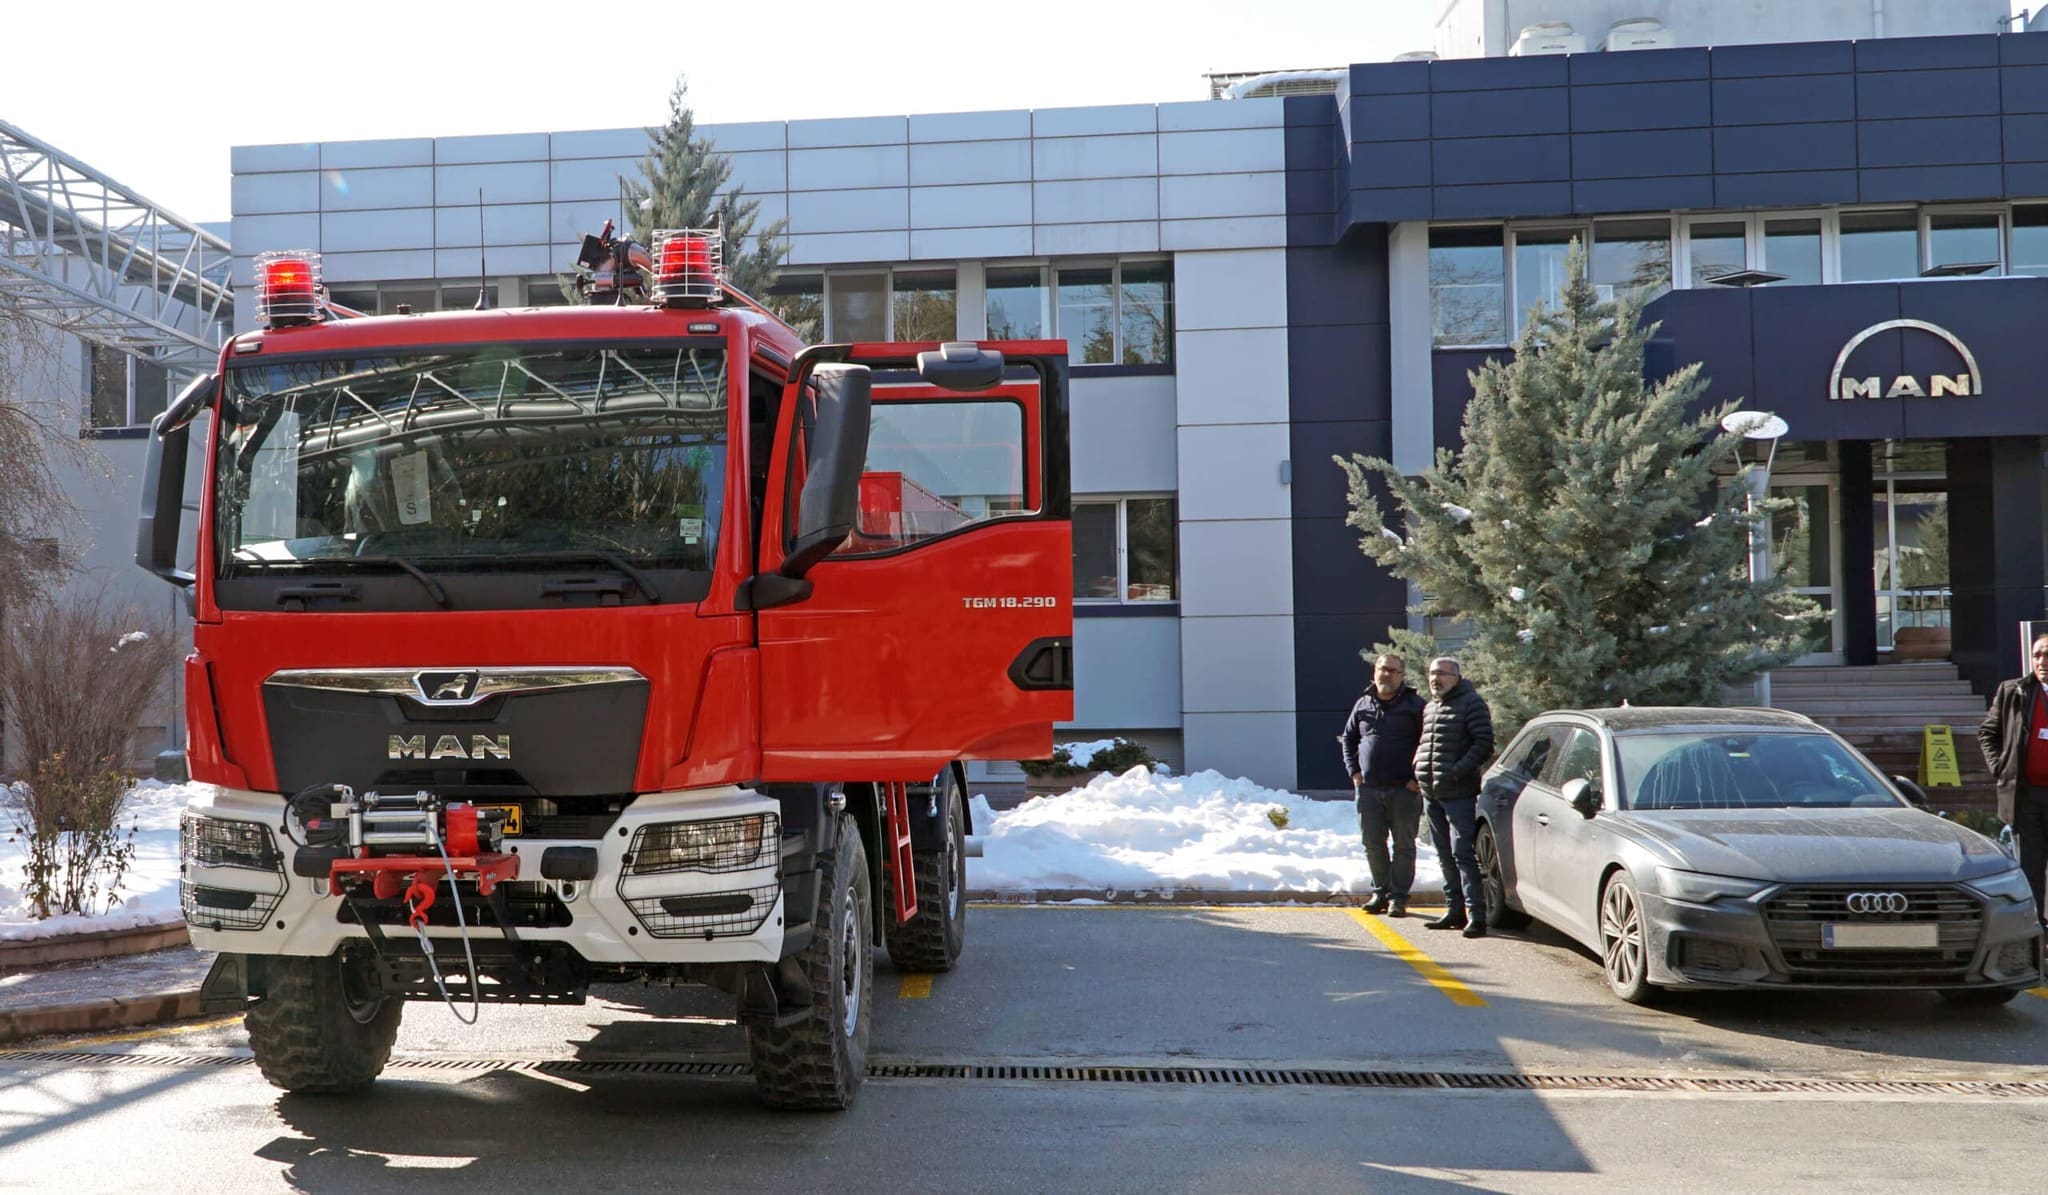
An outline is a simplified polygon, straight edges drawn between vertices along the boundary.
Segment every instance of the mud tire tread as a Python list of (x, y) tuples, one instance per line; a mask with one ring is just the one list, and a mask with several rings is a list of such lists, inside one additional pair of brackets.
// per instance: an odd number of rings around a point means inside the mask
[(848, 881), (866, 896), (857, 915), (870, 917), (872, 895), (864, 846), (853, 819), (841, 816), (836, 850), (818, 858), (820, 908), (815, 918), (816, 932), (797, 958), (815, 1001), (804, 1018), (792, 1026), (750, 1025), (746, 1036), (758, 1099), (770, 1108), (815, 1111), (844, 1110), (852, 1105), (864, 1080), (873, 992), (873, 951), (862, 952), (866, 973), (858, 980), (864, 987), (858, 1026), (851, 1040), (842, 1030), (843, 1012), (839, 1001), (840, 979), (835, 956), (844, 937), (841, 884)]
[(341, 954), (322, 958), (279, 956), (267, 960), (267, 994), (254, 1002), (245, 1014), (244, 1022), (256, 1064), (267, 1081), (288, 1093), (337, 1094), (360, 1090), (375, 1080), (389, 1060), (402, 1017), (403, 1002), (387, 998), (369, 1022), (358, 1022), (347, 1009), (340, 973)]
[[(918, 973), (941, 973), (953, 971), (964, 943), (965, 897), (964, 881), (952, 902), (945, 897), (947, 852), (943, 849), (913, 852), (913, 872), (918, 910), (909, 921), (899, 924), (895, 914), (893, 885), (885, 884), (884, 900), (888, 908), (884, 920), (887, 949), (891, 961), (899, 971)], [(956, 838), (955, 847), (964, 854), (964, 844), (956, 840), (964, 833), (965, 815), (963, 789), (949, 767), (947, 774), (951, 795), (948, 802), (946, 834)]]

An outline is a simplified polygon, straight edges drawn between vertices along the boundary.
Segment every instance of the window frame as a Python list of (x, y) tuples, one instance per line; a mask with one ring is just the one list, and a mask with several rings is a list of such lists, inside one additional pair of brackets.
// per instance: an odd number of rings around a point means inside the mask
[(1995, 221), (1995, 234), (1998, 250), (1995, 269), (1975, 277), (2003, 277), (2009, 273), (2011, 210), (2014, 205), (2008, 202), (2000, 204), (1932, 204), (1918, 206), (1918, 236), (1919, 266), (1922, 278), (1927, 278), (1927, 271), (1934, 267), (1931, 238), (1933, 219), (1946, 216), (1992, 216)]
[[(152, 426), (155, 416), (168, 407), (175, 389), (188, 380), (165, 365), (149, 360), (139, 354), (82, 340), (83, 350), (83, 385), (81, 431), (82, 438), (115, 438), (144, 434)], [(97, 418), (96, 357), (99, 353), (114, 353), (120, 360), (122, 384), (121, 422), (100, 423)], [(141, 405), (138, 387), (145, 382), (144, 370), (151, 370), (162, 379), (163, 391), (157, 402)], [(137, 417), (146, 406), (151, 411), (147, 417)]]
[[(1072, 597), (1075, 610), (1128, 607), (1137, 609), (1166, 611), (1177, 608), (1181, 600), (1182, 556), (1178, 535), (1181, 523), (1177, 494), (1156, 492), (1122, 492), (1113, 494), (1074, 495), (1071, 505), (1115, 506), (1115, 550), (1117, 569), (1116, 592), (1114, 597), (1084, 597), (1077, 594)], [(1168, 599), (1134, 599), (1130, 597), (1129, 503), (1133, 501), (1154, 501), (1163, 499), (1174, 503), (1174, 557), (1173, 596)]]

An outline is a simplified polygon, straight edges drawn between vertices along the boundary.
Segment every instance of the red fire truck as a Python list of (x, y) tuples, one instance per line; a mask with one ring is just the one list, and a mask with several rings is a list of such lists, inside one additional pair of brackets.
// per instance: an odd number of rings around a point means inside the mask
[[(473, 1018), (482, 1003), (582, 1003), (591, 984), (644, 978), (709, 985), (733, 995), (761, 1097), (774, 1106), (844, 1108), (864, 1078), (876, 946), (904, 970), (949, 970), (962, 949), (970, 827), (961, 760), (1045, 757), (1055, 721), (1072, 717), (1067, 355), (1060, 341), (802, 345), (793, 329), (722, 281), (714, 232), (658, 233), (651, 253), (609, 233), (584, 240), (588, 305), (357, 317), (327, 303), (312, 253), (258, 259), (259, 322), (156, 421), (138, 531), (138, 563), (186, 590), (195, 625), (186, 671), (189, 770), (204, 787), (182, 819), (181, 900), (195, 945), (220, 954), (204, 988), (210, 1006), (240, 1010), (265, 1077), (289, 1091), (336, 1092), (368, 1085), (386, 1064), (406, 1001), (443, 1000)], [(197, 492), (196, 527), (180, 537), (187, 492)]]

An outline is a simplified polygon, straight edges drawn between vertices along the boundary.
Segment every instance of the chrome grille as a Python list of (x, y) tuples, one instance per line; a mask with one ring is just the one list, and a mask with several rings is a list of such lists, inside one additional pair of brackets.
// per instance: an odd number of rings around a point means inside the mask
[[(1796, 982), (1868, 985), (1932, 985), (1965, 981), (1982, 936), (1984, 914), (1979, 898), (1955, 885), (1864, 884), (1792, 885), (1772, 896), (1763, 906), (1766, 926)], [(1823, 924), (1877, 925), (1935, 923), (1938, 945), (1931, 949), (1829, 949), (1822, 946)], [(1850, 912), (1851, 893), (1898, 892), (1908, 899), (1904, 913)]]

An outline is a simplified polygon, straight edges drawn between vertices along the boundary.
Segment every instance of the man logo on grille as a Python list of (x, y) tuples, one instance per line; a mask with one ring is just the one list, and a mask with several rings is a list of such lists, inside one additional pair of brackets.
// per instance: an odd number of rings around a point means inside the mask
[(461, 704), (470, 700), (478, 686), (479, 674), (474, 670), (426, 671), (415, 675), (414, 684), (420, 700), (426, 704)]
[(1910, 906), (1909, 898), (1902, 892), (1856, 892), (1848, 895), (1845, 901), (1848, 912), (1862, 914), (1902, 914), (1908, 911)]

